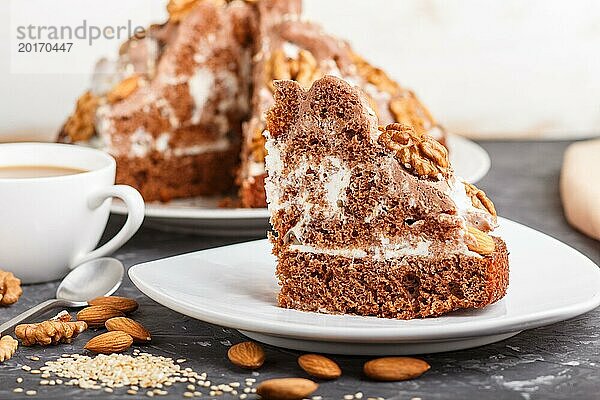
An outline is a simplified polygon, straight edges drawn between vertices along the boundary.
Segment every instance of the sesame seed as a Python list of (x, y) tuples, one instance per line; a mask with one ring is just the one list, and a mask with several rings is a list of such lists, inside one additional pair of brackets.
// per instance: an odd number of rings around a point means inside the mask
[(48, 385), (49, 383), (49, 381), (47, 380), (41, 380), (39, 383), (39, 385)]
[(136, 395), (138, 392), (136, 390), (128, 389), (126, 393), (130, 395)]
[(242, 394), (238, 397), (242, 400), (246, 399), (247, 398), (247, 394), (244, 393)]
[(18, 377), (16, 380), (17, 383), (21, 383), (23, 382), (23, 378), (22, 377)]
[(38, 369), (34, 369), (29, 372), (32, 374), (41, 374), (41, 371)]
[(199, 397), (203, 394), (202, 393), (198, 391), (194, 391), (194, 393), (193, 391), (194, 397)]
[(177, 359), (176, 362), (178, 364), (180, 364), (186, 362), (187, 360), (183, 358), (179, 358), (181, 359)]
[(29, 356), (28, 358), (33, 361), (39, 361), (40, 359), (39, 357), (35, 356)]
[(194, 391), (195, 390), (195, 386), (190, 384), (191, 385), (187, 385), (187, 389), (191, 391)]
[(33, 369), (27, 365), (23, 365), (21, 368), (22, 370), (26, 371), (30, 371)]
[(154, 395), (154, 392), (152, 391), (147, 391), (146, 394), (146, 396), (151, 397), (155, 396)]
[(346, 394), (348, 395), (344, 395), (343, 398), (345, 400), (352, 400), (354, 399), (354, 395), (350, 394)]
[(23, 388), (17, 387), (19, 388), (14, 388), (13, 391), (15, 393), (21, 393), (25, 390)]
[(37, 391), (35, 390), (28, 390), (24, 393), (29, 396), (33, 396), (37, 394)]
[(185, 396), (183, 397), (190, 398), (194, 396), (192, 392), (186, 392), (182, 395)]
[(361, 399), (363, 398), (363, 394), (362, 392), (359, 392), (355, 393), (354, 397), (357, 399)]

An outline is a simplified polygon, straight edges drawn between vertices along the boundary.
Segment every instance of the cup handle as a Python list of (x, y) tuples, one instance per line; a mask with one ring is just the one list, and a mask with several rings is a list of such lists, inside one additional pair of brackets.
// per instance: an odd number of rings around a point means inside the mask
[(93, 209), (100, 207), (106, 199), (116, 197), (122, 200), (125, 204), (128, 211), (127, 219), (121, 230), (109, 241), (100, 247), (82, 256), (76, 258), (68, 267), (72, 269), (85, 262), (111, 254), (128, 241), (138, 230), (144, 219), (145, 204), (141, 194), (135, 189), (129, 186), (123, 185), (115, 185), (105, 188), (103, 188), (92, 194), (88, 201), (88, 206)]

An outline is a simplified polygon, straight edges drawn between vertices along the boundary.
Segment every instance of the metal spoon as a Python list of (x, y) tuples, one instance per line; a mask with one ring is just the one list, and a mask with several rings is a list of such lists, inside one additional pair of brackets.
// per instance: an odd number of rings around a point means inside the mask
[(84, 263), (74, 269), (66, 276), (58, 287), (56, 294), (56, 298), (48, 300), (28, 310), (8, 321), (0, 326), (0, 335), (26, 319), (39, 315), (53, 308), (62, 307), (83, 307), (88, 305), (88, 301), (97, 297), (110, 295), (116, 291), (121, 284), (124, 274), (124, 268), (122, 264), (119, 260), (112, 258), (99, 258)]

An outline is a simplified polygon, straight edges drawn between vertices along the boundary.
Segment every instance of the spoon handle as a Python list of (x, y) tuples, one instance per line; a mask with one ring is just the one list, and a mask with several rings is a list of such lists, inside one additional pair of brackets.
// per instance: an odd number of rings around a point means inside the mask
[(0, 325), (0, 335), (27, 319), (32, 317), (37, 316), (51, 309), (58, 307), (70, 307), (74, 306), (81, 305), (81, 303), (76, 304), (76, 303), (70, 301), (59, 299), (50, 299), (20, 314), (8, 321)]

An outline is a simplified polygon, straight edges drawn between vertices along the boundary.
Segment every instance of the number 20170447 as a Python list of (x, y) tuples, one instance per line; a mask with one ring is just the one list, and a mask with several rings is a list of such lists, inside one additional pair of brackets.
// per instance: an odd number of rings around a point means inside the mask
[(39, 53), (44, 52), (48, 53), (53, 52), (70, 52), (73, 45), (71, 42), (63, 43), (37, 42), (33, 43), (27, 42), (18, 43), (18, 53)]

